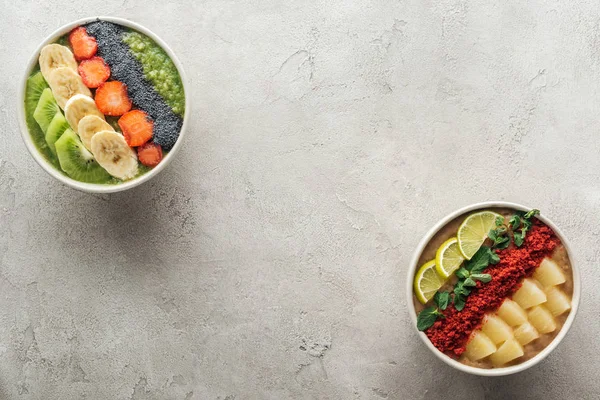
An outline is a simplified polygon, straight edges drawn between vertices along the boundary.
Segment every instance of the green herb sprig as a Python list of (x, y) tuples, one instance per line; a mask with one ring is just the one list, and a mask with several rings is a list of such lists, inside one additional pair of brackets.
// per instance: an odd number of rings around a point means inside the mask
[(504, 217), (498, 216), (495, 222), (496, 228), (491, 230), (488, 234), (488, 236), (492, 241), (492, 248), (499, 249), (503, 249), (507, 248), (510, 244), (510, 237), (508, 234), (508, 228), (504, 221)]
[(509, 224), (513, 232), (513, 240), (516, 246), (519, 247), (523, 245), (527, 232), (529, 231), (533, 224), (532, 218), (541, 212), (537, 209), (533, 209), (526, 213), (520, 211), (513, 215), (509, 220)]
[(447, 308), (451, 301), (449, 292), (437, 292), (434, 296), (434, 301), (437, 307), (430, 307), (426, 308), (419, 313), (417, 320), (417, 329), (420, 331), (424, 331), (430, 327), (435, 323), (438, 318), (445, 318), (443, 314), (440, 310), (444, 310)]
[(455, 272), (458, 280), (454, 287), (454, 296), (453, 300), (455, 308), (459, 311), (463, 310), (468, 296), (470, 295), (472, 288), (476, 287), (476, 281), (480, 281), (484, 283), (490, 282), (492, 278), (490, 274), (484, 274), (483, 271), (491, 264), (497, 264), (500, 260), (497, 254), (489, 246), (482, 246), (471, 259), (465, 262), (464, 265)]

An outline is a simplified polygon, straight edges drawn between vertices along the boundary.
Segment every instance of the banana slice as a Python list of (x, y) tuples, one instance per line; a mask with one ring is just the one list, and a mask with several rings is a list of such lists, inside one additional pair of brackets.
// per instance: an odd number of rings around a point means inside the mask
[(71, 50), (65, 46), (57, 44), (50, 44), (42, 48), (39, 58), (39, 63), (42, 75), (48, 82), (52, 71), (52, 70), (63, 67), (69, 68), (76, 72), (78, 65)]
[(64, 109), (65, 117), (74, 131), (78, 131), (78, 126), (81, 119), (89, 115), (94, 115), (103, 120), (104, 120), (104, 116), (98, 109), (93, 99), (87, 96), (80, 94), (76, 94), (67, 101)]
[(91, 141), (91, 151), (99, 165), (103, 167), (110, 175), (123, 180), (130, 179), (136, 176), (138, 172), (138, 166), (137, 157), (135, 151), (128, 146), (123, 136), (117, 132), (111, 131), (100, 131), (93, 135)]
[(114, 131), (114, 128), (104, 120), (96, 115), (87, 115), (79, 121), (77, 131), (84, 146), (89, 150), (91, 150), (91, 140), (94, 135), (98, 132), (103, 131)]
[(51, 70), (47, 79), (47, 81), (59, 106), (64, 110), (67, 102), (70, 98), (78, 94), (85, 95), (83, 96), (91, 97), (91, 92), (85, 85), (77, 72), (68, 67), (61, 67)]

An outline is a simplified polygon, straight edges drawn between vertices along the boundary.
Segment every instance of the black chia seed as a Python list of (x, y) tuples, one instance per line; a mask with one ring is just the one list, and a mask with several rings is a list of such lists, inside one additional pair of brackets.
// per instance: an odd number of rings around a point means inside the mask
[(95, 37), (98, 45), (98, 55), (104, 59), (111, 69), (111, 78), (126, 83), (129, 96), (135, 106), (144, 111), (154, 120), (153, 141), (167, 151), (171, 150), (178, 138), (183, 122), (182, 118), (174, 113), (154, 87), (144, 76), (141, 63), (135, 59), (128, 45), (122, 41), (122, 36), (127, 32), (126, 28), (110, 22), (98, 20), (85, 25), (88, 34)]

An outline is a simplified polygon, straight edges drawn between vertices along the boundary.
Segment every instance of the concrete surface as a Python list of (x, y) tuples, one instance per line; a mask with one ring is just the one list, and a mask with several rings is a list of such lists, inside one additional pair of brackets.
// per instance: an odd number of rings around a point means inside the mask
[[(597, 225), (600, 215), (600, 4), (596, 1), (376, 1), (354, 0), (290, 1), (86, 1), (19, 2), (4, 0), (0, 17), (0, 141), (0, 399), (373, 399), (600, 399), (599, 278), (600, 238)], [(193, 101), (191, 132), (178, 158), (156, 180), (123, 194), (96, 196), (80, 193), (56, 183), (32, 160), (21, 140), (16, 115), (17, 82), (37, 42), (60, 25), (91, 14), (127, 17), (152, 29), (175, 49), (189, 75)], [(473, 202), (493, 199), (512, 200), (540, 208), (571, 237), (584, 278), (581, 311), (564, 343), (540, 365), (521, 375), (495, 379), (478, 378), (458, 373), (438, 361), (418, 339), (408, 319), (405, 301), (405, 272), (414, 248), (427, 229), (446, 213)]]

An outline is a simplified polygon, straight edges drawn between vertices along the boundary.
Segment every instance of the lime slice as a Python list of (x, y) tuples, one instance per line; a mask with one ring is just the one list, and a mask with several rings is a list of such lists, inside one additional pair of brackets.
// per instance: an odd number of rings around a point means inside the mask
[(488, 236), (489, 231), (495, 227), (495, 222), (497, 217), (503, 218), (502, 216), (494, 212), (488, 211), (483, 211), (469, 215), (459, 227), (457, 235), (459, 249), (464, 258), (468, 260), (476, 253)]
[(435, 294), (444, 283), (444, 279), (437, 274), (436, 269), (435, 260), (431, 260), (420, 267), (415, 276), (414, 285), (414, 291), (419, 301), (424, 304), (433, 298)]
[(464, 260), (464, 258), (459, 248), (457, 238), (453, 237), (444, 242), (438, 249), (436, 253), (436, 257), (435, 261), (436, 269), (439, 275), (446, 279), (451, 276), (452, 273), (458, 269)]

